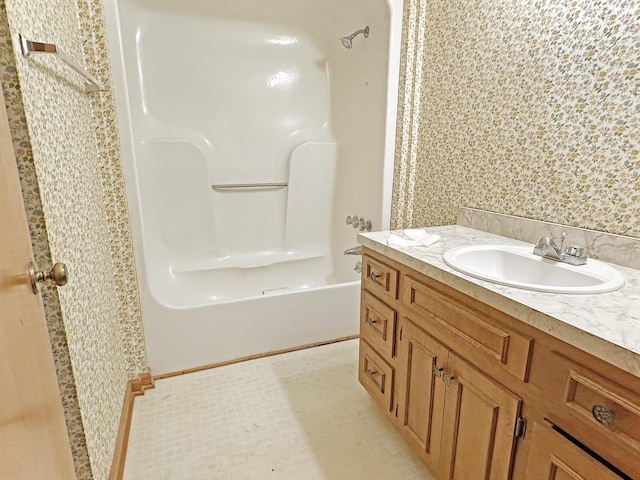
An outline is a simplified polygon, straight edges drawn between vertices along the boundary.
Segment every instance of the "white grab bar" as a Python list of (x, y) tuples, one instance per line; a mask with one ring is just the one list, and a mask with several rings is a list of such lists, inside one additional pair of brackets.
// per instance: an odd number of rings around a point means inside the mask
[(211, 185), (212, 189), (218, 190), (229, 189), (236, 189), (259, 188), (275, 188), (286, 187), (289, 185), (286, 183), (258, 183), (250, 184), (223, 184)]

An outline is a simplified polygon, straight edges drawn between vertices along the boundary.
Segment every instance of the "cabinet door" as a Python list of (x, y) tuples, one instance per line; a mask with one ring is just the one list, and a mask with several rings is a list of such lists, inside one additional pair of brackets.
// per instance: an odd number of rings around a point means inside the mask
[(518, 397), (477, 370), (450, 351), (446, 372), (443, 378), (453, 377), (446, 388), (445, 407), (442, 440), (442, 478), (449, 480), (509, 480), (515, 443), (515, 425), (519, 414), (521, 401)]
[(445, 385), (440, 379), (446, 366), (448, 350), (425, 332), (403, 317), (398, 342), (398, 358), (399, 362), (398, 375), (398, 420), (407, 439), (422, 452), (421, 456), (431, 471), (436, 472), (439, 466), (440, 456), (442, 420)]
[(560, 434), (554, 431), (550, 425), (536, 423), (534, 427), (533, 436), (527, 468), (526, 480), (621, 480), (621, 477), (615, 474)]

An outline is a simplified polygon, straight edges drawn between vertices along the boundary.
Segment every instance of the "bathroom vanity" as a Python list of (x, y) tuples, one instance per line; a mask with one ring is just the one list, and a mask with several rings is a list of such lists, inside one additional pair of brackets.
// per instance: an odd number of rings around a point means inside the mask
[[(628, 284), (617, 292), (594, 295), (560, 295), (527, 291), (491, 284), (453, 271), (442, 262), (443, 252), (464, 242), (522, 243), (460, 226), (427, 228), (443, 238), (431, 247), (390, 248), (387, 243), (390, 231), (359, 235), (363, 248), (360, 335), (359, 380), (437, 479), (545, 480), (576, 479), (593, 480), (640, 479), (640, 352), (636, 351), (640, 334), (640, 319), (632, 307), (639, 299), (637, 271), (620, 267)], [(618, 342), (613, 322), (627, 322)]]

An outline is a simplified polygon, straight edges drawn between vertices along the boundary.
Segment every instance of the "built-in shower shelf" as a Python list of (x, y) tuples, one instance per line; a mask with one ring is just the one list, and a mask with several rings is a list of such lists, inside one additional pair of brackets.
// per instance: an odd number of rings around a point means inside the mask
[(232, 255), (225, 257), (195, 261), (177, 262), (171, 269), (174, 273), (201, 271), (224, 269), (239, 269), (262, 268), (281, 263), (299, 261), (323, 257), (329, 252), (318, 250), (311, 251), (282, 252), (266, 252), (238, 255)]

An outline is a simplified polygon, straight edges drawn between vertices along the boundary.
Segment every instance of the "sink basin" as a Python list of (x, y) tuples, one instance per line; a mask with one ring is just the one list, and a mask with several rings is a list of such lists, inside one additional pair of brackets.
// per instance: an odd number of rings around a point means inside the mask
[(447, 250), (443, 257), (444, 262), (453, 269), (480, 279), (503, 285), (530, 290), (553, 293), (578, 294), (588, 294), (609, 292), (621, 288), (624, 284), (624, 279), (618, 270), (600, 261), (589, 258), (586, 265), (574, 266), (543, 258), (532, 253), (534, 246), (494, 245), (470, 245)]

